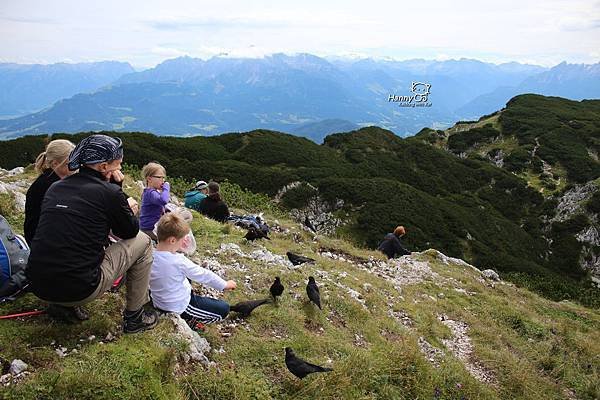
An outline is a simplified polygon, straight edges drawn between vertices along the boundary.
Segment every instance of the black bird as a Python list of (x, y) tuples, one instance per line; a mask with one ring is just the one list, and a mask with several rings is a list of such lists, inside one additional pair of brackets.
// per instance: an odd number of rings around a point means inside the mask
[(311, 258), (300, 255), (297, 255), (288, 251), (286, 254), (288, 258), (293, 265), (300, 265), (304, 263), (308, 263), (315, 262), (315, 260)]
[(242, 318), (245, 318), (249, 316), (255, 308), (256, 308), (271, 301), (268, 298), (267, 299), (257, 300), (246, 301), (240, 302), (234, 305), (230, 306), (230, 311), (234, 312), (239, 313)]
[(246, 240), (253, 241), (257, 239), (261, 239), (263, 238), (269, 240), (271, 239), (267, 236), (267, 233), (262, 230), (256, 228), (252, 226), (248, 228), (248, 232), (245, 236)]
[(309, 363), (301, 359), (296, 356), (291, 348), (287, 347), (285, 349), (285, 360), (286, 366), (290, 372), (302, 380), (306, 375), (313, 373), (320, 372), (328, 372), (334, 370), (330, 368), (323, 367)]
[(309, 219), (308, 215), (305, 216), (304, 225), (314, 233), (316, 233), (316, 229)]
[(310, 276), (309, 279), (306, 289), (307, 294), (310, 300), (311, 301), (318, 306), (319, 309), (321, 309), (320, 294), (319, 289), (314, 278), (315, 277)]
[(284, 286), (281, 284), (280, 277), (276, 277), (273, 283), (270, 288), (270, 292), (273, 297), (274, 300), (277, 300), (277, 297), (281, 296), (284, 290)]

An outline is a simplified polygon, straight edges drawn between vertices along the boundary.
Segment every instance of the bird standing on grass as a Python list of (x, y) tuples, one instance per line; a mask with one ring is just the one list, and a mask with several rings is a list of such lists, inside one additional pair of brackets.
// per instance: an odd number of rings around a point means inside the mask
[(290, 372), (302, 380), (306, 375), (313, 373), (320, 372), (326, 372), (333, 371), (333, 369), (312, 364), (305, 361), (301, 359), (296, 356), (291, 348), (287, 347), (285, 349), (285, 360), (286, 366)]
[(293, 253), (288, 251), (286, 254), (288, 258), (293, 265), (300, 265), (304, 263), (310, 263), (315, 262), (315, 260), (311, 258), (300, 255), (297, 255)]
[(234, 312), (239, 313), (242, 318), (245, 318), (249, 316), (255, 308), (256, 308), (271, 301), (267, 298), (267, 299), (246, 301), (240, 302), (234, 305), (230, 306), (230, 311)]
[(322, 309), (321, 305), (319, 288), (318, 287), (314, 278), (314, 277), (310, 276), (306, 287), (306, 291), (309, 298), (311, 302), (318, 306), (319, 309)]
[(277, 301), (277, 298), (282, 295), (282, 294), (284, 290), (284, 286), (281, 284), (280, 277), (276, 277), (273, 283), (270, 288), (270, 292), (274, 300)]

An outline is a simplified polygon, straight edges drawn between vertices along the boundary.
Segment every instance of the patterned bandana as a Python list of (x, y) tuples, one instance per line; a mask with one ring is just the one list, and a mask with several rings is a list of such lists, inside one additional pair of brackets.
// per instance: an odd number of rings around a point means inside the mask
[(69, 155), (68, 168), (72, 171), (77, 169), (86, 164), (95, 164), (123, 158), (123, 153), (122, 142), (120, 138), (113, 138), (105, 135), (97, 134), (83, 139), (74, 149)]

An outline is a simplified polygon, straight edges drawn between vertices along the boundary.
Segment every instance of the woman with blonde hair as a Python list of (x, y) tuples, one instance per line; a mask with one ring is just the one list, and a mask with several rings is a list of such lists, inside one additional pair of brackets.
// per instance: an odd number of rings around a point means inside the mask
[(140, 230), (145, 233), (156, 242), (157, 238), (153, 231), (156, 223), (165, 212), (165, 205), (170, 201), (170, 184), (165, 181), (166, 177), (166, 171), (164, 167), (158, 163), (154, 162), (150, 162), (142, 168), (142, 177), (144, 182), (145, 188), (142, 194), (140, 213)]
[(27, 242), (31, 243), (35, 234), (39, 220), (42, 202), (45, 194), (49, 187), (55, 182), (73, 173), (67, 167), (69, 155), (75, 146), (72, 142), (62, 139), (50, 141), (46, 147), (45, 151), (39, 154), (35, 162), (35, 170), (40, 174), (27, 191), (26, 197), (25, 210), (24, 235)]

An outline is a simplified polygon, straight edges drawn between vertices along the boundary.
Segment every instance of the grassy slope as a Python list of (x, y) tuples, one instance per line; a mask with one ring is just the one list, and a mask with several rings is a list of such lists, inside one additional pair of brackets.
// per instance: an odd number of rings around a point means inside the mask
[[(362, 259), (381, 257), (375, 252), (356, 248), (344, 241), (323, 237), (315, 239), (290, 221), (280, 219), (281, 225), (291, 231), (272, 234), (273, 241), (256, 244), (245, 242), (242, 231), (226, 227), (197, 215), (192, 225), (198, 241), (198, 258), (210, 254), (226, 265), (238, 260), (247, 270), (227, 269), (227, 277), (238, 280), (240, 290), (224, 296), (228, 302), (265, 296), (273, 276), (280, 275), (287, 291), (278, 306), (267, 305), (256, 310), (244, 324), (225, 323), (208, 327), (205, 335), (214, 349), (224, 349), (210, 354), (217, 366), (209, 369), (194, 365), (174, 370), (181, 345), (169, 335), (169, 321), (163, 321), (153, 332), (121, 337), (118, 328), (122, 298), (120, 294), (110, 294), (91, 304), (92, 319), (81, 324), (68, 327), (51, 322), (43, 316), (0, 322), (0, 353), (5, 360), (20, 358), (34, 367), (34, 374), (17, 386), (1, 389), (0, 397), (12, 399), (35, 398), (70, 399), (98, 398), (231, 399), (263, 399), (276, 398), (397, 399), (434, 398), (457, 399), (529, 398), (560, 399), (569, 396), (590, 399), (600, 397), (600, 313), (568, 302), (556, 303), (510, 285), (497, 284), (492, 288), (472, 269), (455, 264), (445, 265), (431, 251), (415, 255), (415, 259), (427, 262), (442, 278), (402, 287), (399, 292), (392, 283), (356, 265), (321, 256), (316, 250), (327, 248)], [(442, 340), (452, 337), (450, 330), (438, 319), (438, 315), (467, 323), (474, 350), (472, 357), (495, 377), (492, 385), (480, 383), (469, 374), (461, 361), (447, 352), (437, 369), (419, 352), (418, 336), (443, 349)], [(277, 255), (292, 250), (317, 259), (317, 265), (306, 265), (296, 270), (261, 263), (226, 253), (214, 255), (220, 243), (238, 243), (246, 254), (262, 245)], [(283, 355), (284, 346), (292, 346), (300, 356), (317, 363), (331, 365), (336, 371), (299, 381), (285, 370)], [(307, 275), (315, 275), (320, 285), (325, 309), (320, 313), (305, 302), (304, 287)], [(1, 308), (3, 313), (42, 307), (41, 302), (29, 295)], [(413, 323), (409, 329), (390, 315), (390, 310), (406, 313)], [(53, 349), (59, 344), (71, 349), (80, 345), (77, 352), (60, 359)], [(345, 286), (361, 293), (365, 306), (350, 297)], [(109, 331), (116, 335), (117, 340), (99, 344)], [(221, 336), (221, 330), (231, 332), (229, 337)], [(136, 190), (128, 179), (129, 192)], [(459, 293), (456, 288), (465, 289), (469, 294)], [(86, 340), (91, 334), (100, 339)]]

